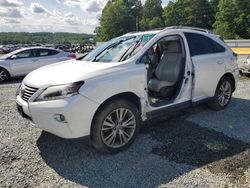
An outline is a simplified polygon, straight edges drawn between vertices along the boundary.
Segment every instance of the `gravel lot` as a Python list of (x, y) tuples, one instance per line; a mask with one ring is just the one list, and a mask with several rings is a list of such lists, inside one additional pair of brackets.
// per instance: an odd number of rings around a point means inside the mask
[(163, 119), (151, 122), (144, 126), (137, 140), (127, 151), (114, 155), (104, 155), (97, 152), (91, 145), (88, 138), (72, 140), (65, 140), (31, 127), (28, 121), (21, 119), (15, 110), (15, 89), (21, 80), (16, 80), (0, 85), (0, 187), (120, 187), (244, 187), (250, 187), (250, 79), (242, 78), (239, 83), (237, 91), (234, 95), (231, 105), (225, 111), (215, 112), (210, 110), (204, 106), (188, 109), (170, 115)]

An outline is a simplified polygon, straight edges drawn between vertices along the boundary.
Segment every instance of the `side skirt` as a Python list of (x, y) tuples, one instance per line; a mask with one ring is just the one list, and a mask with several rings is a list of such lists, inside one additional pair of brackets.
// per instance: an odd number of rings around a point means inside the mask
[(189, 101), (177, 104), (170, 106), (160, 109), (156, 110), (146, 113), (147, 118), (148, 120), (160, 117), (161, 116), (163, 116), (171, 112), (177, 111), (192, 106), (192, 102), (191, 100)]
[(184, 102), (170, 106), (160, 109), (156, 110), (146, 113), (147, 119), (148, 120), (160, 117), (172, 112), (178, 111), (189, 107), (194, 107), (204, 103), (210, 102), (209, 101), (214, 98), (212, 97), (210, 97), (196, 102), (192, 102), (192, 100)]

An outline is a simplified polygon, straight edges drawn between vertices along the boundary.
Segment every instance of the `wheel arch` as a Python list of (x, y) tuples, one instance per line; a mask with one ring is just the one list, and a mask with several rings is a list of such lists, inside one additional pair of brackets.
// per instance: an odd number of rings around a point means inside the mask
[(4, 67), (2, 66), (0, 66), (0, 69), (2, 69), (6, 71), (9, 77), (11, 77), (11, 75), (9, 71)]
[(115, 100), (120, 99), (128, 100), (129, 101), (136, 105), (137, 108), (140, 113), (141, 113), (141, 104), (140, 99), (135, 93), (131, 92), (122, 92), (124, 93), (120, 93), (112, 96), (105, 100), (97, 109), (94, 115), (92, 120), (91, 125), (90, 135), (92, 135), (92, 128), (93, 122), (97, 114), (101, 111), (104, 106)]
[(231, 78), (231, 80), (233, 84), (233, 93), (235, 91), (236, 87), (236, 81), (234, 75), (231, 73), (229, 72), (225, 74), (221, 77), (220, 81), (223, 77), (228, 77), (230, 80)]

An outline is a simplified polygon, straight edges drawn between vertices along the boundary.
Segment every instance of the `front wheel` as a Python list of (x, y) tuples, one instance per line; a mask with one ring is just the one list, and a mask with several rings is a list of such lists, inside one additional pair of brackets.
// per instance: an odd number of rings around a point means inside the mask
[(102, 152), (107, 153), (116, 153), (125, 149), (130, 145), (131, 145), (139, 131), (141, 122), (140, 114), (136, 106), (132, 103), (128, 101), (124, 100), (116, 100), (101, 108), (97, 113), (93, 121), (91, 133), (91, 139), (93, 144), (96, 149)]
[(209, 107), (211, 107), (213, 109), (218, 111), (226, 108), (229, 104), (231, 100), (233, 91), (233, 85), (231, 79), (227, 77), (223, 77), (219, 82), (219, 84), (218, 84), (214, 98), (208, 103)]
[(0, 68), (0, 82), (6, 81), (9, 77), (9, 73), (5, 70), (6, 69)]

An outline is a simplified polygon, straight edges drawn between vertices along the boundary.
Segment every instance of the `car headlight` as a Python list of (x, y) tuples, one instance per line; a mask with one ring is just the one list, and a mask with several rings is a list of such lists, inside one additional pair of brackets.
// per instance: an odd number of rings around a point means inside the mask
[(62, 99), (73, 96), (79, 94), (79, 92), (78, 92), (80, 88), (84, 83), (84, 81), (79, 81), (81, 82), (77, 82), (69, 84), (54, 86), (49, 87), (45, 90), (40, 95), (35, 101), (36, 102), (42, 101), (46, 101)]

